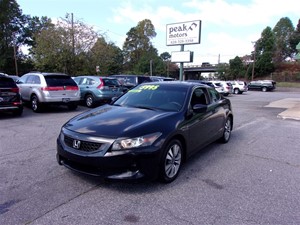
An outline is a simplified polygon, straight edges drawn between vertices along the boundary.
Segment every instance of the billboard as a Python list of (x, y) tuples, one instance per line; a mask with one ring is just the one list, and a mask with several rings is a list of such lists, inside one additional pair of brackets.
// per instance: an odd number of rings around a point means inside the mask
[(200, 44), (201, 28), (201, 21), (199, 20), (195, 20), (197, 21), (192, 21), (179, 23), (169, 24), (166, 25), (166, 35), (167, 33), (166, 41), (166, 46), (179, 45), (196, 44)]

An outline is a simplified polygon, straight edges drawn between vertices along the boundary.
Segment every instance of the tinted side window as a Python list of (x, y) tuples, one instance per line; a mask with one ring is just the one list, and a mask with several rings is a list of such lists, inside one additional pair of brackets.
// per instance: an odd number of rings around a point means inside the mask
[(30, 75), (27, 80), (26, 83), (31, 84), (35, 84), (36, 78), (35, 77), (37, 76), (31, 75)]
[(45, 76), (45, 81), (46, 79), (47, 86), (77, 86), (75, 82), (71, 77), (58, 75), (52, 75), (50, 76)]
[(192, 107), (197, 104), (201, 104), (206, 105), (207, 103), (207, 101), (205, 93), (203, 89), (202, 88), (198, 88), (196, 89), (195, 89), (192, 95), (191, 102)]
[(215, 90), (213, 89), (208, 89), (210, 97), (211, 97), (212, 103), (214, 102), (218, 102), (221, 98), (220, 94)]

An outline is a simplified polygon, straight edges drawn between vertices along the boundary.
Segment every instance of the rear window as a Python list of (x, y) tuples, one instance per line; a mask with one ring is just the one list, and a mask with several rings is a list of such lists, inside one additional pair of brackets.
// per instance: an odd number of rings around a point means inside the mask
[(152, 82), (151, 78), (149, 77), (138, 77), (138, 83), (140, 84), (146, 82)]
[(105, 86), (120, 86), (120, 84), (118, 80), (116, 79), (102, 79), (102, 81), (103, 81)]
[(221, 83), (214, 83), (216, 87), (217, 86), (218, 87), (222, 87)]
[(53, 75), (49, 76), (45, 76), (45, 81), (46, 79), (47, 86), (53, 87), (62, 86), (77, 86), (76, 82), (70, 77), (68, 76), (56, 75)]
[(6, 87), (16, 87), (16, 85), (13, 79), (8, 77), (0, 77), (0, 86), (1, 88)]

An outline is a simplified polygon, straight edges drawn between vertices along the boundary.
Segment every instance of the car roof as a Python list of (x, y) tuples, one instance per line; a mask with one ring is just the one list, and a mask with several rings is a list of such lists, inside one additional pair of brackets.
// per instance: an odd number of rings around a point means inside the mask
[(211, 88), (210, 86), (200, 83), (193, 82), (181, 81), (166, 81), (162, 82), (156, 81), (155, 82), (145, 83), (139, 84), (142, 85), (152, 85), (169, 86), (182, 87), (191, 88), (197, 86), (205, 87), (207, 88)]
[(79, 75), (81, 76), (72, 77), (75, 78), (95, 78), (110, 79), (117, 79), (114, 77), (101, 76), (87, 75)]
[(110, 77), (149, 77), (150, 79), (150, 76), (142, 75), (138, 75), (124, 74), (119, 74), (117, 75), (110, 75)]
[(30, 72), (26, 74), (23, 75), (32, 74), (47, 76), (51, 76), (55, 75), (62, 76), (70, 76), (64, 73), (61, 73), (57, 72), (59, 73), (53, 72), (45, 72), (34, 71)]

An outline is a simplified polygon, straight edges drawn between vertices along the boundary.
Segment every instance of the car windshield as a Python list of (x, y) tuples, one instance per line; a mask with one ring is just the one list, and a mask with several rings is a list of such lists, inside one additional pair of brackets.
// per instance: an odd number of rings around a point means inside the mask
[(184, 103), (186, 95), (186, 88), (175, 88), (170, 86), (157, 84), (144, 84), (146, 85), (141, 85), (129, 91), (124, 95), (114, 102), (114, 105), (129, 107), (143, 108), (147, 109), (169, 111), (180, 111)]

